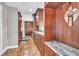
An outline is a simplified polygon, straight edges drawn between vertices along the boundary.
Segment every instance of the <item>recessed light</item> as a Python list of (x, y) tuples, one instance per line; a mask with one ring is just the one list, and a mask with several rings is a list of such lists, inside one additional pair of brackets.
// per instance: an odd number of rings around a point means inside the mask
[(32, 9), (29, 9), (29, 11), (32, 11)]

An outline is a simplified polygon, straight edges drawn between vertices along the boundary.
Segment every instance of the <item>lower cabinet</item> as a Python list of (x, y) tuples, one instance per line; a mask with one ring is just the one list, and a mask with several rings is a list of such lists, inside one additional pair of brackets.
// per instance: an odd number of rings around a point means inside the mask
[(41, 54), (42, 57), (44, 55), (44, 51), (42, 50), (44, 50), (43, 45), (44, 47), (43, 41), (44, 43), (43, 38), (43, 36), (39, 34), (35, 33), (33, 34), (34, 36), (34, 41)]
[(44, 56), (58, 56), (58, 54), (57, 54), (47, 46), (44, 44)]
[(41, 54), (41, 56), (58, 56), (58, 54), (57, 54), (46, 45), (44, 43), (44, 36), (37, 33), (33, 33), (34, 38), (33, 38), (35, 43)]

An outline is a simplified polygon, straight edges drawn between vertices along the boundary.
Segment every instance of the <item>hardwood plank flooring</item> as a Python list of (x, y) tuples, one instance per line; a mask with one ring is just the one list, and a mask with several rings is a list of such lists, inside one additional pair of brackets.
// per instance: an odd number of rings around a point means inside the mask
[(41, 55), (38, 49), (33, 41), (32, 37), (30, 35), (29, 38), (27, 42), (26, 41), (22, 41), (19, 46), (18, 48), (9, 49), (1, 56), (41, 56)]

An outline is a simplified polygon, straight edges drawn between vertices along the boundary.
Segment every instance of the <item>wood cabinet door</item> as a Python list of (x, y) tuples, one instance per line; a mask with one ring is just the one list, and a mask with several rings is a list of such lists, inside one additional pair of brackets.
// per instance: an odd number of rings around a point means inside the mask
[(43, 45), (43, 36), (40, 35), (39, 42), (39, 49), (41, 53), (42, 57), (44, 53), (43, 50), (44, 50)]
[(51, 8), (45, 7), (44, 11), (45, 13), (45, 23), (44, 24), (45, 28), (44, 26), (45, 32), (44, 30), (45, 34), (45, 41), (52, 40), (56, 37), (54, 37), (55, 27), (55, 9)]
[(34, 41), (36, 45), (42, 56), (44, 55), (43, 49), (44, 51), (43, 44), (43, 36), (39, 34), (35, 33), (34, 36)]

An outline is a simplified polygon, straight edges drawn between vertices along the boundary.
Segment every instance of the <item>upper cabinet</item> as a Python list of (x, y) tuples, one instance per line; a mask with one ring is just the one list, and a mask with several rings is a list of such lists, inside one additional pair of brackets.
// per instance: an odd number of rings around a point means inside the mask
[(34, 15), (33, 13), (34, 21), (34, 27), (35, 29), (33, 30), (39, 31), (43, 31), (44, 28), (43, 25), (44, 27), (43, 23), (44, 25), (43, 18), (43, 9), (39, 8), (38, 8), (35, 13)]
[(54, 39), (55, 31), (55, 13), (56, 15), (55, 10), (56, 9), (48, 7), (48, 5), (46, 5), (44, 9), (44, 14), (45, 12), (44, 19), (44, 27), (45, 31), (44, 29), (45, 37), (45, 41), (49, 40), (53, 40)]

